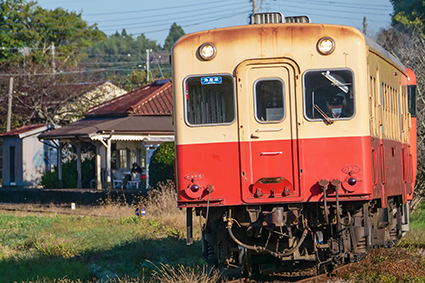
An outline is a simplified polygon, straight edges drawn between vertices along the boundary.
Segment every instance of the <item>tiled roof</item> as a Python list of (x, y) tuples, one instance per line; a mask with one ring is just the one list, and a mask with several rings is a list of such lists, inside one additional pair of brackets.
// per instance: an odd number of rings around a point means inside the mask
[(167, 79), (168, 80), (159, 80), (155, 81), (150, 84), (113, 99), (100, 104), (89, 109), (85, 114), (86, 117), (101, 116), (114, 116), (137, 115), (171, 115), (172, 111), (172, 85), (171, 81)]
[(29, 125), (25, 126), (12, 130), (11, 131), (0, 134), (0, 137), (11, 136), (18, 136), (21, 134), (29, 132), (35, 130), (39, 128), (46, 127), (46, 124), (32, 124), (34, 125)]

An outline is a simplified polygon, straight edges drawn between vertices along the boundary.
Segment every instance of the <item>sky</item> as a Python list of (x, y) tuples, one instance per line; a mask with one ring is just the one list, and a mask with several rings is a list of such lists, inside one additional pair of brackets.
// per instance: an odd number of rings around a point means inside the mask
[[(86, 21), (91, 25), (97, 23), (99, 29), (109, 35), (113, 34), (117, 31), (121, 32), (125, 28), (128, 34), (138, 36), (143, 33), (148, 39), (155, 40), (163, 47), (171, 26), (174, 22), (181, 26), (186, 33), (223, 27), (249, 24), (249, 16), (252, 11), (252, 3), (248, 0), (217, 0), (213, 1), (197, 0), (73, 0), (37, 0), (38, 4), (45, 9), (54, 9), (60, 7), (66, 10), (82, 13), (82, 19)], [(392, 6), (389, 0), (289, 0), (263, 0), (262, 9), (258, 12), (280, 12), (285, 16), (307, 15), (313, 23), (325, 23), (349, 25), (363, 30), (363, 18), (366, 17), (367, 23), (367, 34), (373, 37), (376, 32), (390, 25)], [(261, 0), (257, 0), (257, 5), (260, 6)]]

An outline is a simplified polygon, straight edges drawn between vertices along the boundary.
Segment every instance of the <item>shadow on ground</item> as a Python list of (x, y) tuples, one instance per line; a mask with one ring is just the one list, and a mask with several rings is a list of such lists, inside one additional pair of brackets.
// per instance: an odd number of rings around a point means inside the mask
[(201, 244), (198, 240), (191, 246), (187, 246), (184, 240), (174, 237), (169, 236), (166, 238), (150, 240), (141, 239), (137, 241), (127, 243), (108, 250), (102, 250), (90, 251), (71, 258), (41, 256), (29, 259), (23, 259), (5, 260), (3, 255), (0, 254), (0, 283), (21, 282), (26, 282), (40, 280), (47, 278), (52, 280), (65, 278), (71, 280), (82, 280), (82, 282), (91, 282), (102, 279), (106, 282), (107, 278), (113, 278), (117, 275), (121, 277), (126, 275), (131, 278), (146, 277), (154, 270), (161, 267), (161, 263), (173, 266), (181, 265), (186, 266), (193, 266), (206, 264), (202, 259), (201, 248)]

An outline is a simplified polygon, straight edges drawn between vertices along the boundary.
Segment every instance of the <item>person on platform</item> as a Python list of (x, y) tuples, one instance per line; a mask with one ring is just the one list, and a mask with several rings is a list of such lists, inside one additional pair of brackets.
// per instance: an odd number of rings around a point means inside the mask
[(130, 174), (126, 175), (123, 182), (123, 189), (126, 189), (127, 183), (132, 180), (136, 180), (137, 175), (140, 174), (140, 176), (143, 172), (143, 169), (135, 162), (134, 164), (133, 162), (132, 170), (131, 168)]

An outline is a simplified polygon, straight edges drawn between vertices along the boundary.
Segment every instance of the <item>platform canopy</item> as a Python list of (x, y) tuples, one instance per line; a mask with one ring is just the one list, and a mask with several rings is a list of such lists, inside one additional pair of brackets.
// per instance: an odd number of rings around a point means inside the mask
[(39, 136), (39, 139), (48, 140), (59, 140), (63, 142), (71, 142), (77, 139), (83, 141), (104, 141), (108, 139), (115, 141), (134, 141), (157, 142), (174, 141), (174, 131), (171, 119), (171, 116), (156, 116), (133, 116), (117, 117), (95, 118), (87, 118), (43, 134)]

